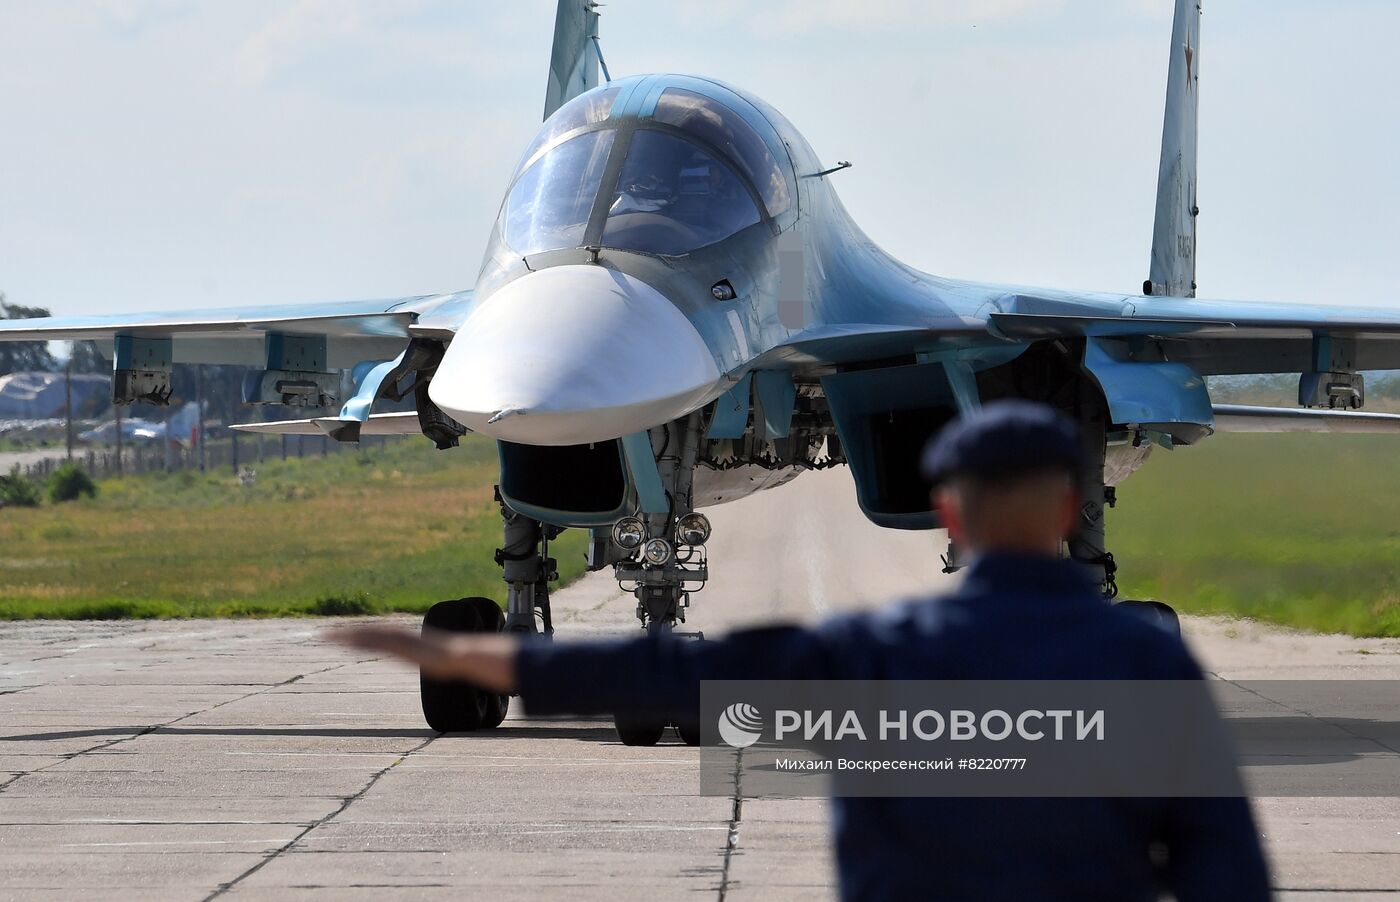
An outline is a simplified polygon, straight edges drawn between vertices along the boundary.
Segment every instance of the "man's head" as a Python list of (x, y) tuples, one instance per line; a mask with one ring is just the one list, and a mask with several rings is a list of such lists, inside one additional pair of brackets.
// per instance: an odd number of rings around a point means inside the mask
[(1079, 504), (1079, 487), (1085, 471), (1085, 452), (1077, 425), (1049, 406), (1025, 401), (999, 401), (952, 422), (933, 439), (923, 454), (922, 474), (932, 483), (933, 502), (954, 541), (974, 553), (996, 551), (1054, 555), (1075, 525)]

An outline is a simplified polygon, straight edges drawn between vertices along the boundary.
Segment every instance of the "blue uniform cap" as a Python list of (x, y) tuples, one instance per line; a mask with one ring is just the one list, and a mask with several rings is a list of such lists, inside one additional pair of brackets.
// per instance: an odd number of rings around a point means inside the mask
[(1086, 469), (1086, 455), (1079, 429), (1073, 421), (1048, 405), (1022, 400), (1005, 400), (989, 403), (976, 412), (959, 417), (942, 429), (926, 446), (921, 461), (921, 474), (935, 485), (961, 475), (992, 480), (1064, 470), (1079, 479)]

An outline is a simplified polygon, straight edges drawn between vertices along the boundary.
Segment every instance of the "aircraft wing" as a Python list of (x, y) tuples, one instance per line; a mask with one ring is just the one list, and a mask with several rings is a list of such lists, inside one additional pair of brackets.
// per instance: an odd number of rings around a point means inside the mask
[(1388, 434), (1400, 433), (1400, 414), (1322, 409), (1288, 408), (1277, 408), (1243, 405), (1220, 404), (1213, 406), (1214, 427), (1217, 432), (1269, 432), (1383, 433)]
[(469, 290), (445, 295), (248, 308), (197, 310), (155, 313), (0, 320), (0, 341), (94, 340), (110, 356), (112, 344), (118, 336), (171, 339), (172, 362), (258, 365), (264, 363), (266, 337), (269, 333), (326, 339), (326, 367), (352, 367), (361, 361), (389, 359), (400, 353), (410, 337), (450, 337), (470, 311), (475, 295)]
[[(231, 429), (241, 432), (270, 435), (337, 436), (346, 424), (346, 420), (338, 417), (319, 417), (305, 419), (264, 422), (233, 425)], [(416, 412), (393, 412), (395, 413), (372, 414), (358, 426), (355, 436), (419, 435), (421, 431), (419, 416)]]
[(996, 298), (987, 317), (987, 331), (997, 337), (1018, 341), (1060, 337), (1082, 337), (1111, 340), (1139, 339), (1152, 341), (1168, 360), (1188, 365), (1199, 375), (1318, 372), (1400, 368), (1400, 307), (1359, 307), (1321, 304), (1079, 294), (1068, 292), (1015, 290)]
[[(911, 313), (907, 297), (888, 305), (900, 313), (889, 321), (818, 326), (794, 332), (759, 363), (839, 364), (882, 359), (965, 344), (1019, 343), (1060, 338), (1151, 341), (1172, 361), (1188, 364), (1200, 375), (1308, 372), (1328, 368), (1314, 366), (1317, 339), (1330, 339), (1334, 352), (1349, 356), (1335, 370), (1400, 369), (1400, 308), (1368, 308), (1298, 303), (1225, 301), (1000, 287), (964, 283), (951, 301), (933, 289), (914, 288), (930, 312), (922, 316)], [(960, 308), (969, 312), (961, 316), (950, 313)]]

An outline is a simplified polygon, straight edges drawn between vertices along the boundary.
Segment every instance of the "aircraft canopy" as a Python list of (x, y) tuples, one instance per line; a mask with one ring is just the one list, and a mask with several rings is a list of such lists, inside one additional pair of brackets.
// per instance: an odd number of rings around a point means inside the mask
[(748, 227), (786, 212), (793, 205), (790, 174), (781, 168), (760, 134), (738, 114), (711, 97), (673, 86), (660, 93), (648, 114), (619, 116), (615, 110), (618, 88), (592, 90), (563, 105), (545, 124), (527, 150), (502, 212), (501, 237), (513, 251), (526, 256), (544, 251), (592, 245), (670, 256), (680, 256), (723, 240)]

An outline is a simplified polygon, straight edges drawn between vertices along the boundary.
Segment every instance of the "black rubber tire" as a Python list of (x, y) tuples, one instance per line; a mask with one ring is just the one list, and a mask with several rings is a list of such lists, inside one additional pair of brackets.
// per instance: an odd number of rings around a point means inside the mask
[(614, 723), (619, 740), (626, 746), (654, 746), (661, 740), (666, 728), (666, 724), (651, 719), (615, 714)]
[[(493, 693), (480, 690), (484, 698), (484, 711), (481, 729), (493, 729), (501, 724), (508, 713), (510, 697), (505, 694)], [(501, 632), (505, 625), (505, 613), (496, 602), (488, 598), (476, 597), (466, 600), (475, 604), (482, 623), (483, 632)]]
[[(668, 725), (664, 720), (628, 714), (614, 714), (614, 724), (619, 740), (626, 746), (655, 746), (665, 733)], [(647, 623), (646, 632), (653, 637), (671, 633), (674, 629), (674, 624), (666, 621), (651, 620)]]
[[(489, 695), (466, 681), (438, 680), (420, 674), (420, 695), (423, 713), (430, 728), (440, 732), (462, 732), (480, 730), (489, 723), (488, 700)], [(489, 599), (466, 598), (436, 603), (424, 616), (423, 628), (458, 633), (485, 632), (480, 601), (495, 605)]]
[(1171, 606), (1163, 602), (1154, 600), (1127, 600), (1118, 602), (1116, 606), (1136, 615), (1177, 636), (1181, 636), (1181, 627), (1178, 614)]

